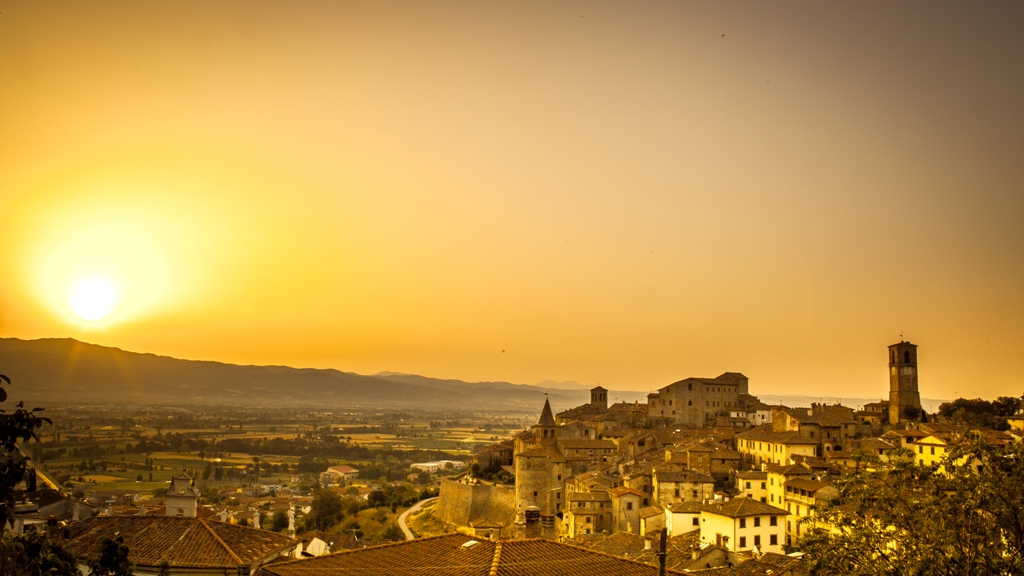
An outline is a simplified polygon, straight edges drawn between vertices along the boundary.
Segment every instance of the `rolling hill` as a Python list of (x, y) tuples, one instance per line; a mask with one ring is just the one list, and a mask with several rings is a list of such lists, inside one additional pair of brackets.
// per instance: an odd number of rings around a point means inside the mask
[[(247, 366), (208, 361), (195, 361), (127, 351), (66, 339), (23, 340), (14, 338), (0, 338), (0, 372), (12, 377), (11, 398), (44, 405), (122, 404), (188, 406), (284, 407), (375, 409), (503, 410), (539, 413), (546, 393), (556, 411), (589, 401), (588, 389), (580, 384), (576, 390), (499, 382), (472, 383), (388, 372), (370, 376), (329, 369), (306, 369), (281, 366)], [(624, 401), (640, 400), (643, 394), (629, 391), (613, 393)]]

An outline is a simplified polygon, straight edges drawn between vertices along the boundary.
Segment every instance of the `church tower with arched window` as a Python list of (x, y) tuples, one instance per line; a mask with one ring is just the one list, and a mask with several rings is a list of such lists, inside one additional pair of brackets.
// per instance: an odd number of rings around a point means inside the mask
[(904, 341), (889, 346), (889, 365), (890, 385), (889, 418), (890, 423), (894, 424), (902, 421), (915, 420), (920, 416), (921, 408), (920, 395), (918, 385), (918, 370), (917, 345)]
[(538, 424), (533, 427), (533, 432), (536, 440), (544, 445), (555, 445), (555, 433), (557, 426), (548, 400), (546, 399)]

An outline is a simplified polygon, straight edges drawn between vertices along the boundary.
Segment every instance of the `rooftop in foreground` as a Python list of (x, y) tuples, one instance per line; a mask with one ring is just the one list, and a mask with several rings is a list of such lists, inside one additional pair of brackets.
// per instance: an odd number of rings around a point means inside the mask
[[(395, 576), (547, 576), (657, 576), (658, 567), (569, 545), (542, 539), (515, 540), (496, 542), (475, 539), (464, 534), (449, 534), (328, 555), (316, 558), (269, 565), (261, 569), (258, 576), (366, 576), (384, 574)], [(669, 570), (668, 574), (682, 574)]]

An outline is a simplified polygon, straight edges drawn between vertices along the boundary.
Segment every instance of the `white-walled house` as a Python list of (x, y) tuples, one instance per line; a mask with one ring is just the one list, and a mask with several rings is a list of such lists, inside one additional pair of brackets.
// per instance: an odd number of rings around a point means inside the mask
[(688, 533), (700, 529), (700, 519), (701, 513), (707, 505), (703, 503), (694, 501), (686, 501), (673, 504), (665, 508), (665, 526), (668, 531), (668, 536), (673, 537)]
[(726, 502), (711, 504), (702, 509), (700, 520), (700, 540), (718, 546), (732, 552), (746, 552), (756, 550), (761, 553), (768, 552), (784, 554), (786, 511), (750, 498), (736, 498)]

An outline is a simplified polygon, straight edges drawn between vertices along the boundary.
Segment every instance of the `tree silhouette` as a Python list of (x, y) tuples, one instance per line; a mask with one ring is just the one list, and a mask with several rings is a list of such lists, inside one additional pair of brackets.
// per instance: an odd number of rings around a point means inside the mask
[[(26, 409), (20, 401), (14, 411), (9, 413), (0, 407), (0, 526), (11, 520), (15, 501), (14, 487), (24, 479), (28, 468), (29, 457), (24, 454), (17, 445), (19, 441), (39, 440), (38, 431), (44, 424), (53, 424), (50, 419), (37, 415), (43, 408)], [(0, 374), (0, 404), (8, 399), (7, 390), (2, 386), (11, 384), (11, 380), (5, 375)]]

